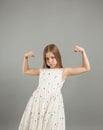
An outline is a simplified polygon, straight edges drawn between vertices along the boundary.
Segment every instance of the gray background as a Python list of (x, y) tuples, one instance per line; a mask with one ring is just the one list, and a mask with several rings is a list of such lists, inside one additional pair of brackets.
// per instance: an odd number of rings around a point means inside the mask
[(76, 67), (81, 65), (81, 54), (74, 54), (73, 49), (73, 45), (77, 44), (85, 48), (91, 65), (91, 71), (87, 73), (81, 75), (73, 76), (67, 79), (62, 90), (63, 97), (64, 101), (66, 118), (66, 130), (103, 130), (103, 87), (102, 83), (103, 79), (103, 60), (102, 56), (103, 46), (103, 0), (0, 0), (0, 130), (17, 130), (21, 118), (26, 105), (33, 91), (37, 88), (38, 82), (38, 77), (29, 76), (22, 73), (22, 68), (23, 56), (25, 52), (32, 50), (35, 54), (35, 59), (31, 58), (29, 61), (31, 67), (42, 67), (42, 52), (45, 46), (50, 43), (56, 43), (61, 53), (64, 67)]

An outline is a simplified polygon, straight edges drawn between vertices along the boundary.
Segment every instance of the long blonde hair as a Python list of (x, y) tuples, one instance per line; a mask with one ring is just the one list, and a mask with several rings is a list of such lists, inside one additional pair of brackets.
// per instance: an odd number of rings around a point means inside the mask
[(44, 59), (43, 64), (43, 68), (49, 68), (49, 66), (47, 66), (46, 61), (46, 53), (48, 52), (52, 52), (54, 55), (57, 61), (57, 67), (59, 68), (63, 68), (62, 64), (61, 55), (59, 51), (59, 50), (55, 44), (51, 44), (47, 45), (44, 49), (43, 54), (43, 61)]

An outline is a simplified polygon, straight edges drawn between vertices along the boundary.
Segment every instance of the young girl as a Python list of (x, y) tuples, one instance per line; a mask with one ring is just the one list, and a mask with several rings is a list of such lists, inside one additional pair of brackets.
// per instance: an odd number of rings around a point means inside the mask
[(74, 52), (80, 52), (82, 56), (82, 66), (77, 68), (63, 68), (62, 63), (60, 52), (55, 44), (50, 44), (46, 46), (43, 53), (44, 59), (43, 68), (32, 68), (34, 69), (29, 68), (28, 59), (28, 58), (33, 57), (34, 57), (34, 53), (33, 52), (29, 52), (24, 55), (23, 67), (23, 71), (25, 74), (36, 75), (34, 76), (39, 75), (39, 83), (37, 88), (33, 93), (29, 100), (24, 112), (19, 126), (19, 130), (65, 130), (65, 116), (63, 100), (62, 96), (61, 89), (65, 80), (68, 76), (80, 74), (82, 73), (90, 70), (90, 67), (88, 59), (86, 53), (84, 49), (78, 46), (75, 46), (74, 48)]

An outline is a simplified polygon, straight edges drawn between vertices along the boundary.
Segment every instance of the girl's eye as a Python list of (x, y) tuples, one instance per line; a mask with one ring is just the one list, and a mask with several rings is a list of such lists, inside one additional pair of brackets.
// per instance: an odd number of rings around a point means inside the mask
[(56, 57), (51, 57), (53, 59)]
[(46, 58), (46, 60), (49, 60), (49, 58)]
[(50, 57), (52, 58), (46, 58), (46, 62), (47, 61), (50, 59), (55, 59), (55, 57)]

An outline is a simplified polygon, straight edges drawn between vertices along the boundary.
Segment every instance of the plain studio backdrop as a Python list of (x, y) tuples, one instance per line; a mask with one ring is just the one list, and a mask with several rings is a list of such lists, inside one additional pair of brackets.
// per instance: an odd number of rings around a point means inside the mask
[(61, 53), (64, 68), (65, 67), (76, 67), (81, 65), (81, 55), (73, 52), (73, 46), (77, 44), (77, 45), (82, 46), (86, 50), (91, 66), (91, 71), (80, 75), (70, 77), (66, 80), (62, 89), (63, 98), (65, 107), (66, 123), (66, 130), (103, 130), (103, 60), (102, 56), (103, 46), (103, 0), (0, 0), (0, 130), (17, 130), (23, 113), (27, 103), (29, 99), (32, 94), (36, 89), (38, 84), (38, 77), (36, 77), (22, 74), (22, 66), (24, 53), (32, 50), (35, 54), (35, 58), (29, 59), (30, 67), (42, 67), (43, 57), (42, 53), (45, 46), (51, 43), (56, 43)]

